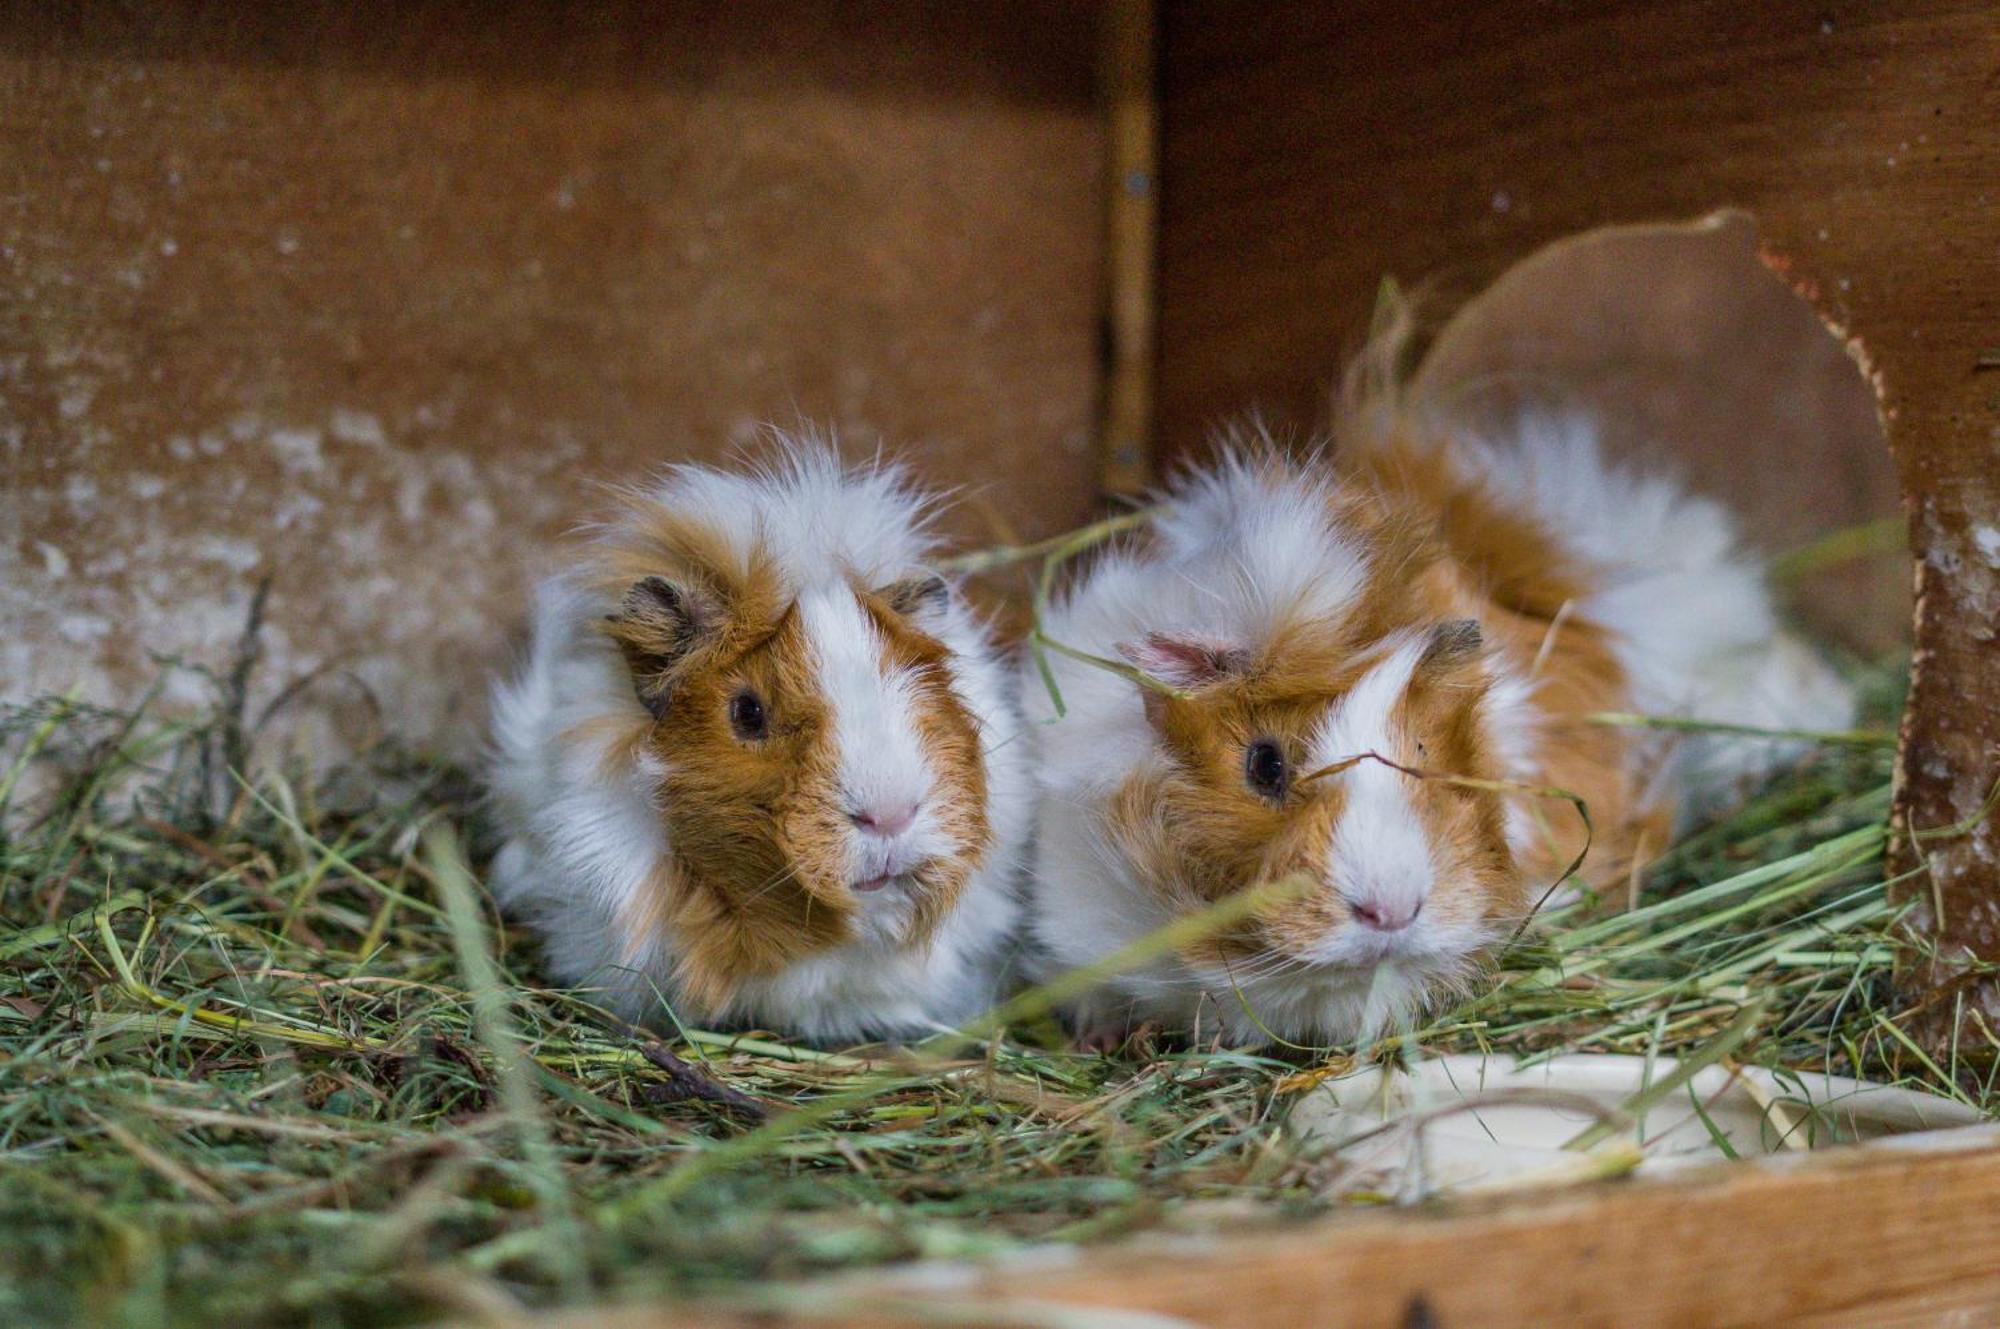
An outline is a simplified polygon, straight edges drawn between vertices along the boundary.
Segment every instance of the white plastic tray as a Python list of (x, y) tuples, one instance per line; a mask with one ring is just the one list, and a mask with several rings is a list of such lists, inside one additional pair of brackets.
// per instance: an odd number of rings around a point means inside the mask
[[(1412, 1070), (1371, 1067), (1317, 1086), (1294, 1106), (1289, 1124), (1311, 1145), (1323, 1146), (1339, 1164), (1331, 1185), (1379, 1190), (1404, 1199), (1445, 1190), (1470, 1190), (1586, 1176), (1591, 1160), (1563, 1146), (1650, 1084), (1659, 1084), (1678, 1069), (1674, 1060), (1613, 1055), (1569, 1055), (1521, 1067), (1516, 1058), (1459, 1055), (1422, 1060)], [(1985, 1119), (1975, 1109), (1949, 1099), (1837, 1076), (1776, 1074), (1762, 1068), (1709, 1066), (1612, 1136), (1613, 1146), (1637, 1144), (1644, 1156), (1633, 1170), (1649, 1174), (1731, 1156), (1750, 1157), (1978, 1123)]]

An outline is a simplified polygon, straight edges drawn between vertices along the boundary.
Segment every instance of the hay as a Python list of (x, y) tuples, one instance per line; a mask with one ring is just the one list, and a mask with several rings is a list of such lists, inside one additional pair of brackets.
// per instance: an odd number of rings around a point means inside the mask
[[(1307, 1086), (1364, 1058), (1486, 1049), (1535, 1054), (1598, 1049), (1846, 1073), (1948, 1093), (1989, 1110), (1997, 1106), (1991, 1045), (1933, 1060), (1908, 1036), (1889, 981), (1901, 944), (1883, 868), (1890, 753), (1866, 742), (1826, 747), (1728, 819), (1682, 841), (1649, 871), (1634, 911), (1531, 930), (1508, 951), (1493, 989), (1371, 1049), (1256, 1052), (1143, 1044), (1112, 1060), (1069, 1051), (1034, 993), (983, 1026), (911, 1049), (831, 1051), (689, 1029), (656, 1041), (539, 982), (527, 938), (502, 928), (465, 864), (483, 862), (485, 831), (467, 778), (387, 747), (314, 781), (271, 771), (246, 784), (213, 755), (240, 749), (240, 725), (107, 712), (56, 699), (8, 714), (0, 797), (22, 802), (25, 772), (66, 772), (54, 789), (10, 810), (0, 877), (0, 1321), (366, 1325), (615, 1296), (738, 1293), (771, 1280), (910, 1258), (991, 1254), (1032, 1242), (1086, 1242), (1140, 1229), (1282, 1221), (1383, 1197), (1343, 1190), (1285, 1131), (1285, 1110)], [(1877, 721), (1895, 711), (1895, 679), (1877, 680), (1871, 710)]]

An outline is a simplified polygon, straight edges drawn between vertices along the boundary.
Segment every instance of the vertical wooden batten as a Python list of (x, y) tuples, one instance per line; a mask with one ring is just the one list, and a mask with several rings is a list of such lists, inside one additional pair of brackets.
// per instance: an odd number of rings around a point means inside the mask
[(1144, 490), (1153, 478), (1152, 450), (1157, 201), (1157, 38), (1154, 0), (1110, 0), (1103, 13), (1103, 82), (1106, 107), (1106, 309), (1100, 437), (1103, 490), (1110, 495), (1132, 496)]

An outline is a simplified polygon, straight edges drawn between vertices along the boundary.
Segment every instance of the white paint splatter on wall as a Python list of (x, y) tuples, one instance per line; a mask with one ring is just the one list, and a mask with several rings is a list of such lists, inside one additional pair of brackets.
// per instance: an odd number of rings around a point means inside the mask
[[(573, 518), (574, 489), (557, 478), (582, 452), (572, 441), (508, 451), (483, 463), (426, 435), (421, 446), (408, 444), (376, 412), (343, 406), (322, 421), (270, 421), (249, 410), (166, 440), (160, 469), (127, 470), (113, 491), (83, 469), (95, 438), (65, 452), (32, 483), (0, 492), (0, 525), (24, 537), (0, 542), (0, 615), (11, 627), (0, 647), (0, 700), (17, 701), (78, 687), (86, 700), (118, 706), (134, 699), (134, 680), (165, 660), (222, 669), (241, 635), (254, 587), (266, 576), (272, 580), (253, 715), (295, 680), (319, 673), (338, 697), (299, 712), (293, 738), (330, 758), (392, 715), (399, 735), (462, 758), (478, 749), (485, 676), (504, 655), (505, 626), (516, 619), (536, 548)], [(170, 703), (198, 705), (212, 695), (198, 673), (180, 671), (163, 694)], [(441, 403), (425, 413), (434, 424), (451, 416)], [(527, 538), (495, 539), (501, 526)]]

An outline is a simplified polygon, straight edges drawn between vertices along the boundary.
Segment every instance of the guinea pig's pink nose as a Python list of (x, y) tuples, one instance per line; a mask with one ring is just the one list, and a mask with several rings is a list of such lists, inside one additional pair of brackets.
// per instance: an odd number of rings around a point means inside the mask
[(1409, 926), (1421, 912), (1423, 902), (1419, 900), (1391, 903), (1372, 899), (1349, 902), (1350, 911), (1358, 922), (1370, 929), (1387, 932), (1399, 931)]
[(913, 802), (904, 806), (878, 805), (852, 811), (849, 815), (854, 824), (868, 834), (883, 838), (893, 838), (908, 830), (913, 824), (919, 812), (919, 804)]

